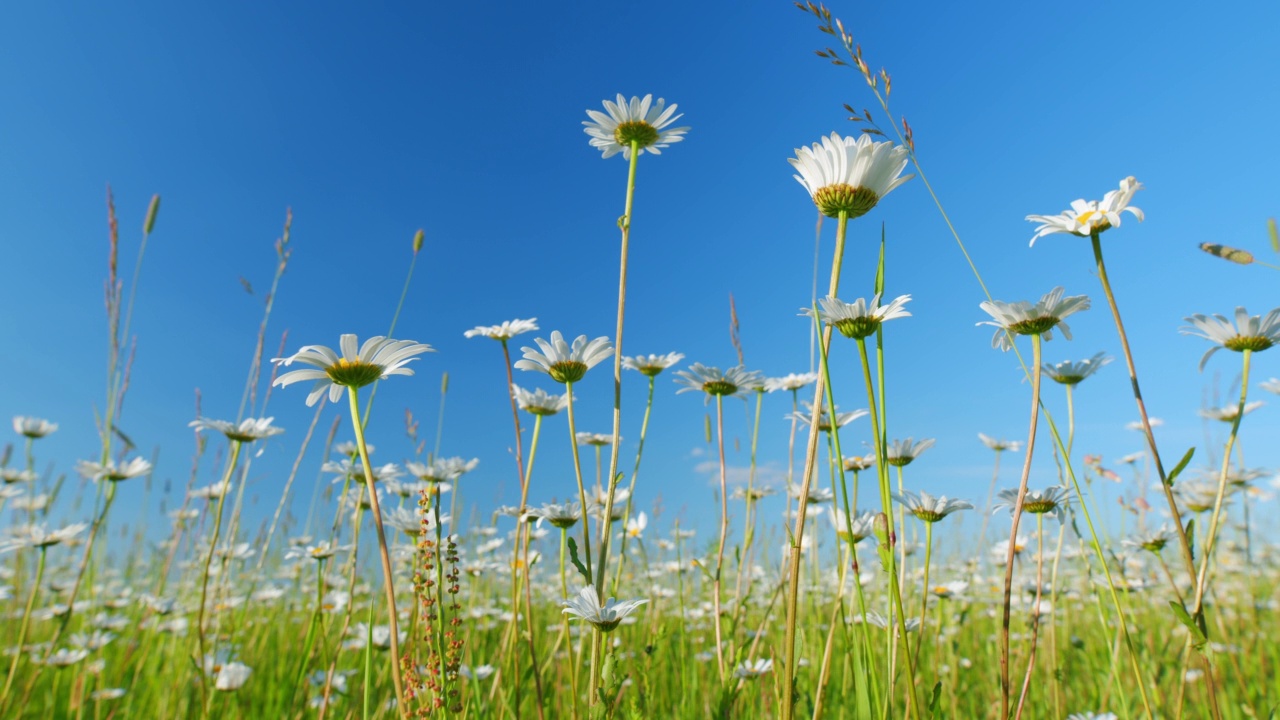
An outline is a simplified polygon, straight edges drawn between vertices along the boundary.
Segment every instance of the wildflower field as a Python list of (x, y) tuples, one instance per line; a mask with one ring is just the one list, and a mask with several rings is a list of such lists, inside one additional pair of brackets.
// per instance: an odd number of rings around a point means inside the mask
[[(206, 298), (208, 318), (174, 317), (148, 296), (150, 262), (171, 250), (162, 195), (108, 194), (96, 253), (104, 289), (106, 342), (82, 338), (72, 366), (48, 357), (54, 375), (106, 373), (99, 395), (77, 399), (80, 417), (55, 416), (34, 404), (40, 382), (15, 376), (0, 408), (13, 416), (0, 460), (0, 718), (841, 718), (878, 719), (1275, 718), (1280, 707), (1280, 571), (1273, 497), (1280, 479), (1253, 456), (1274, 457), (1272, 346), (1280, 342), (1280, 308), (1239, 306), (1273, 286), (1280, 236), (1259, 207), (1256, 238), (1229, 244), (1208, 236), (1175, 249), (1227, 280), (1213, 290), (1214, 308), (1153, 310), (1146, 295), (1180, 281), (1154, 248), (1137, 269), (1107, 260), (1151, 221), (1142, 209), (1159, 180), (1121, 174), (1082, 197), (1024, 210), (1025, 224), (989, 252), (947, 203), (948, 176), (929, 174), (930, 152), (895, 106), (893, 76), (864, 53), (858, 30), (824, 5), (803, 2), (788, 11), (825, 67), (834, 112), (828, 132), (794, 141), (787, 201), (805, 210), (797, 250), (758, 253), (738, 238), (680, 238), (670, 262), (716, 276), (721, 256), (812, 281), (812, 288), (756, 276), (742, 285), (783, 284), (794, 303), (753, 315), (723, 296), (689, 341), (715, 334), (715, 355), (702, 358), (652, 329), (701, 310), (662, 302), (685, 281), (653, 260), (645, 223), (664, 206), (660, 165), (718, 132), (666, 97), (616, 94), (578, 116), (593, 162), (607, 165), (611, 203), (593, 234), (591, 280), (556, 269), (578, 240), (547, 240), (544, 264), (497, 278), (505, 243), (524, 244), (516, 230), (481, 253), (493, 262), (438, 269), (438, 247), (459, 244), (427, 227), (394, 240), (395, 283), (365, 278), (365, 240), (311, 261), (321, 291), (289, 304), (298, 262), (313, 251), (287, 211), (266, 275), (240, 281), (255, 303), (250, 326), (215, 321), (222, 298)], [(248, 374), (204, 376), (195, 395), (165, 402), (186, 417), (186, 446), (163, 446), (142, 434), (162, 411), (132, 398), (150, 383), (146, 356), (201, 322)], [(508, 316), (479, 317), (461, 291), (423, 302), (420, 273), (475, 285), (514, 309)], [(1174, 390), (1198, 400), (1203, 432), (1163, 434), (1153, 411)], [(548, 179), (495, 176), (467, 212), (513, 227), (502, 195)], [(910, 193), (936, 223), (929, 241), (896, 235), (895, 201)], [(934, 339), (910, 335), (911, 326), (957, 306), (971, 321)], [(998, 363), (1004, 388), (944, 396), (918, 374), (969, 387)], [(514, 308), (535, 295), (572, 295), (551, 322)], [(1142, 350), (1153, 334), (1176, 336), (1201, 362)], [(756, 338), (791, 365), (766, 372), (753, 362)], [(447, 341), (403, 331), (427, 316), (452, 335)], [(361, 309), (302, 319), (325, 296)], [(978, 466), (944, 453), (954, 437), (982, 453)], [(986, 270), (984, 261), (1016, 252), (1030, 270)], [(94, 440), (71, 455), (48, 449), (70, 434)], [(913, 273), (926, 264), (949, 278), (940, 291)], [(1044, 285), (1023, 298), (1001, 292), (1025, 281)], [(453, 362), (445, 348), (464, 340), (473, 354)], [(788, 332), (752, 335), (755, 325), (777, 320)], [(959, 336), (986, 359), (946, 349)], [(98, 308), (63, 309), (68, 324)], [(1055, 242), (1070, 249), (1037, 262)], [(41, 342), (7, 336), (14, 349)]]

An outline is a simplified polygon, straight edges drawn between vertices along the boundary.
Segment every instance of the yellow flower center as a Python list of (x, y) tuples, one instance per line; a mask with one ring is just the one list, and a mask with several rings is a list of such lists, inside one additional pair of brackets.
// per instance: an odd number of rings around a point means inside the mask
[(349, 387), (360, 388), (372, 383), (380, 378), (384, 369), (384, 366), (344, 358), (340, 358), (337, 362), (326, 369), (326, 373), (335, 384)]

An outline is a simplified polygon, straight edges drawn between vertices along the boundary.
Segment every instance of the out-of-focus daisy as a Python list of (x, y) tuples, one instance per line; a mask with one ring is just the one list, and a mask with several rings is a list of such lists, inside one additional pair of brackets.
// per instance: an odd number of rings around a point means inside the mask
[(816, 372), (799, 374), (792, 373), (785, 376), (774, 378), (767, 378), (765, 381), (765, 388), (768, 392), (787, 391), (796, 391), (811, 384), (817, 380), (818, 376)]
[(932, 586), (929, 590), (932, 595), (944, 599), (952, 599), (964, 593), (969, 588), (969, 583), (965, 581), (953, 581)]
[(299, 381), (315, 380), (307, 399), (307, 405), (312, 407), (327, 390), (330, 402), (336, 402), (341, 398), (343, 387), (360, 388), (392, 375), (412, 375), (413, 371), (405, 366), (420, 354), (435, 351), (428, 345), (406, 340), (395, 340), (380, 336), (371, 337), (359, 346), (356, 334), (343, 334), (340, 339), (341, 357), (329, 347), (318, 345), (305, 346), (292, 356), (272, 359), (273, 363), (287, 367), (296, 361), (313, 367), (287, 372), (276, 378), (272, 385), (286, 386)]
[(519, 408), (534, 415), (547, 416), (554, 415), (568, 407), (569, 395), (550, 394), (539, 388), (532, 391), (525, 390), (512, 383), (511, 388)]
[(641, 539), (644, 530), (647, 528), (648, 520), (646, 513), (642, 511), (634, 518), (627, 519), (625, 526), (625, 533), (627, 537), (635, 539)]
[(1118, 720), (1118, 717), (1113, 713), (1097, 713), (1089, 711), (1090, 712), (1074, 713), (1068, 716), (1067, 720)]
[(1223, 347), (1238, 352), (1248, 351), (1257, 352), (1265, 350), (1280, 342), (1280, 308), (1272, 310), (1264, 316), (1249, 316), (1244, 307), (1237, 307), (1235, 313), (1235, 325), (1223, 315), (1208, 316), (1197, 314), (1184, 318), (1192, 326), (1181, 328), (1180, 333), (1205, 338), (1217, 344), (1203, 356), (1199, 366), (1202, 371), (1210, 356)]
[(1259, 388), (1266, 391), (1276, 394), (1280, 394), (1280, 379), (1272, 378), (1259, 384)]
[(79, 461), (76, 466), (77, 472), (84, 477), (92, 479), (96, 482), (101, 481), (118, 482), (150, 473), (153, 464), (143, 458), (135, 457), (126, 462), (119, 464), (112, 460), (108, 460), (105, 464), (88, 461)]
[(676, 371), (676, 382), (685, 386), (676, 392), (703, 391), (709, 396), (741, 396), (746, 390), (755, 390), (764, 383), (764, 377), (757, 371), (748, 371), (742, 365), (731, 367), (722, 372), (719, 368), (704, 366), (700, 363), (695, 363), (686, 370)]
[[(1023, 500), (1023, 510), (1028, 513), (1035, 514), (1044, 514), (1051, 513), (1055, 515), (1060, 523), (1065, 522), (1065, 511), (1070, 498), (1068, 489), (1061, 486), (1051, 486), (1042, 490), (1036, 490), (1028, 489)], [(1000, 491), (998, 495), (999, 502), (993, 506), (992, 511), (1007, 508), (1012, 515), (1016, 508), (1018, 489), (1014, 488), (1009, 488)]]
[(601, 446), (610, 445), (612, 442), (612, 436), (607, 434), (584, 432), (577, 432), (575, 436), (576, 443), (580, 445)]
[[(843, 511), (833, 506), (829, 509), (829, 516), (837, 535), (841, 540), (857, 544), (872, 534), (876, 513), (869, 511), (865, 511), (854, 517), (851, 523), (847, 521), (847, 516)], [(852, 527), (852, 535), (849, 534)]]
[(230, 662), (221, 666), (215, 677), (215, 689), (226, 692), (239, 690), (244, 684), (252, 673), (252, 669), (243, 663), (235, 662)]
[(479, 458), (474, 458), (469, 460), (459, 457), (452, 457), (448, 458), (437, 458), (429, 464), (414, 462), (406, 463), (406, 468), (412, 475), (420, 480), (434, 484), (455, 482), (468, 472), (478, 466)]
[[(334, 446), (334, 450), (337, 454), (352, 457), (357, 456), (359, 452), (359, 447), (354, 441), (344, 441)], [(376, 451), (375, 445), (366, 442), (366, 450), (369, 455), (373, 455)]]
[(1138, 548), (1158, 555), (1170, 541), (1176, 537), (1174, 529), (1165, 524), (1162, 527), (1156, 530), (1143, 532), (1123, 540), (1122, 544), (1129, 547)]
[[(867, 410), (861, 409), (852, 412), (840, 413), (836, 407), (834, 427), (842, 427), (857, 419), (869, 414)], [(785, 417), (789, 419), (795, 418), (807, 425), (811, 422), (812, 403), (804, 402), (806, 410), (794, 412)], [(832, 420), (824, 405), (820, 410), (818, 426), (819, 431), (830, 432), (833, 426)]]
[(462, 663), (459, 668), (459, 673), (463, 678), (478, 680), (482, 681), (493, 675), (496, 669), (493, 665), (486, 664), (472, 668)]
[[(1144, 424), (1140, 421), (1133, 421), (1126, 424), (1125, 428), (1132, 431), (1141, 432), (1145, 431)], [(1165, 423), (1161, 418), (1153, 417), (1149, 417), (1148, 422), (1153, 429), (1161, 426)]]
[(56, 530), (50, 530), (44, 525), (30, 525), (15, 529), (13, 537), (6, 540), (0, 540), (0, 553), (7, 551), (26, 547), (45, 548), (68, 542), (88, 528), (87, 523), (75, 523)]
[(336, 553), (350, 549), (352, 545), (338, 545), (332, 541), (326, 541), (301, 547), (297, 546), (292, 547), (286, 552), (285, 559), (289, 560), (301, 558), (310, 558), (318, 561), (333, 557)]
[(730, 496), (733, 499), (751, 500), (754, 501), (776, 494), (777, 490), (770, 486), (757, 486), (749, 488), (742, 486), (735, 487)]
[(34, 482), (39, 477), (37, 473), (30, 470), (19, 468), (0, 468), (0, 478), (5, 484), (28, 483)]
[[(1206, 408), (1198, 411), (1199, 415), (1204, 418), (1226, 422), (1232, 422), (1241, 414), (1239, 404), (1231, 404), (1220, 408)], [(1248, 402), (1244, 407), (1243, 414), (1248, 414), (1252, 412), (1265, 404), (1263, 401)]]
[(908, 161), (908, 150), (891, 142), (873, 142), (866, 133), (858, 137), (843, 137), (834, 132), (811, 146), (795, 149), (796, 157), (787, 160), (798, 173), (795, 177), (809, 193), (815, 204), (824, 215), (835, 218), (843, 211), (849, 220), (867, 213), (887, 194), (914, 176), (901, 174)]
[(536, 318), (525, 319), (518, 319), (506, 321), (499, 325), (489, 326), (479, 326), (464, 332), (464, 337), (469, 338), (480, 336), (504, 342), (519, 334), (540, 329), (536, 322)]
[(1045, 341), (1051, 340), (1053, 328), (1060, 328), (1065, 338), (1071, 340), (1070, 328), (1062, 320), (1069, 315), (1090, 308), (1089, 297), (1082, 295), (1063, 298), (1063, 287), (1056, 287), (1034, 304), (1027, 301), (1008, 303), (994, 300), (981, 302), (980, 307), (992, 317), (993, 321), (982, 321), (976, 324), (994, 326), (998, 328), (993, 337), (992, 347), (1007, 351), (1013, 347), (1011, 335), (1041, 335)]
[(200, 499), (213, 500), (223, 497), (230, 488), (232, 483), (229, 480), (219, 481), (219, 482), (191, 490), (191, 497)]
[(199, 418), (189, 423), (189, 427), (194, 427), (197, 431), (208, 430), (214, 430), (223, 434), (230, 440), (243, 443), (247, 443), (281, 434), (285, 429), (272, 426), (273, 417), (265, 418), (247, 418), (238, 423), (204, 418)]
[[(403, 508), (393, 508), (385, 511), (383, 517), (385, 524), (400, 530), (410, 536), (418, 536), (435, 530), (436, 519), (434, 513), (424, 513), (417, 509)], [(449, 523), (451, 518), (448, 514), (441, 514), (439, 520), (442, 525)]]
[(99, 701), (119, 699), (126, 694), (126, 690), (122, 688), (104, 688), (90, 693), (90, 698), (95, 701)]
[[(829, 488), (821, 488), (811, 484), (806, 501), (811, 504), (819, 504), (832, 501), (834, 497), (833, 491)], [(803, 486), (794, 484), (788, 488), (788, 493), (791, 497), (799, 499), (803, 493)]]
[[(872, 610), (866, 612), (866, 622), (879, 628), (883, 629), (887, 629), (892, 626), (896, 634), (899, 630), (896, 615), (892, 614), (888, 617), (876, 611)], [(907, 631), (909, 633), (919, 630), (920, 624), (920, 618), (907, 618), (904, 624)], [(863, 618), (861, 614), (856, 614), (853, 619), (853, 623), (863, 623)]]
[[(363, 480), (366, 471), (361, 462), (353, 462), (350, 457), (344, 457), (341, 461), (326, 461), (321, 467), (322, 472), (335, 474), (334, 483), (341, 482), (348, 478)], [(381, 466), (369, 466), (369, 472), (374, 482), (396, 479), (404, 475), (400, 467), (394, 463), (388, 463)]]
[(1129, 205), (1135, 193), (1145, 186), (1130, 176), (1120, 181), (1119, 188), (1106, 193), (1102, 201), (1088, 201), (1077, 199), (1071, 203), (1071, 208), (1058, 215), (1027, 215), (1026, 220), (1040, 224), (1030, 243), (1033, 247), (1036, 240), (1049, 234), (1066, 233), (1084, 237), (1121, 225), (1121, 212), (1128, 212), (1141, 221), (1145, 218), (1141, 209)]
[(516, 362), (514, 366), (519, 369), (546, 373), (559, 383), (571, 383), (579, 381), (589, 369), (613, 354), (615, 350), (608, 338), (602, 336), (588, 342), (587, 335), (580, 335), (573, 341), (572, 346), (565, 342), (559, 331), (552, 331), (550, 341), (539, 338), (534, 339), (541, 352), (530, 347), (522, 347), (523, 359)]
[(536, 512), (540, 521), (545, 520), (557, 528), (564, 529), (573, 527), (581, 517), (581, 505), (574, 500), (563, 504), (545, 503)]
[(1044, 374), (1057, 383), (1065, 385), (1075, 385), (1086, 379), (1096, 372), (1103, 366), (1111, 362), (1113, 358), (1100, 351), (1091, 358), (1077, 362), (1065, 361), (1055, 364), (1043, 363), (1042, 368)]
[(992, 438), (982, 433), (978, 433), (978, 437), (985, 446), (990, 449), (999, 452), (1019, 452), (1023, 444), (1019, 441), (1014, 441)]
[(61, 648), (44, 659), (44, 663), (51, 666), (61, 668), (67, 667), (79, 663), (89, 656), (89, 651), (84, 649), (77, 649), (73, 650), (65, 648)]
[(911, 491), (905, 491), (900, 494), (894, 493), (892, 498), (903, 505), (907, 512), (924, 522), (934, 523), (959, 510), (972, 509), (973, 505), (967, 501), (948, 498), (944, 495), (936, 497), (927, 492), (922, 491), (918, 494)]
[[(884, 306), (880, 305), (880, 295), (876, 294), (869, 303), (863, 298), (858, 298), (851, 304), (830, 296), (818, 300), (818, 318), (823, 322), (833, 326), (847, 338), (862, 339), (874, 334), (883, 322), (912, 315), (903, 306), (912, 299), (910, 295), (901, 295)], [(812, 317), (814, 313), (813, 308), (802, 308), (802, 315)]]
[(605, 632), (609, 632), (616, 628), (623, 620), (640, 606), (648, 601), (648, 599), (627, 600), (620, 602), (610, 597), (602, 607), (594, 587), (588, 586), (581, 589), (575, 597), (565, 599), (563, 613), (583, 619)]
[(15, 432), (28, 438), (33, 439), (37, 439), (42, 438), (54, 432), (59, 428), (58, 424), (47, 421), (49, 420), (26, 416), (15, 416), (13, 419), (13, 427)]
[[(1195, 513), (1200, 513), (1212, 510), (1216, 502), (1217, 490), (1217, 483), (1191, 480), (1178, 482), (1173, 491), (1178, 498), (1179, 504), (1185, 509)], [(1228, 484), (1227, 491), (1228, 495), (1237, 488)]]
[(916, 458), (935, 444), (936, 438), (927, 438), (917, 442), (913, 442), (913, 438), (909, 437), (904, 439), (896, 439), (890, 442), (886, 454), (886, 462), (890, 465), (900, 467), (908, 465)]
[(738, 665), (733, 674), (736, 677), (744, 679), (756, 679), (770, 672), (773, 667), (773, 659), (757, 659), (753, 661), (745, 661)]
[(632, 142), (636, 144), (639, 155), (646, 151), (656, 154), (673, 143), (682, 141), (689, 127), (669, 127), (683, 114), (675, 114), (677, 104), (666, 106), (664, 99), (660, 98), (654, 103), (652, 94), (647, 94), (642, 98), (634, 95), (629, 102), (619, 93), (615, 102), (604, 100), (603, 105), (607, 113), (590, 109), (586, 111), (591, 120), (583, 121), (585, 133), (591, 137), (589, 144), (602, 151), (604, 160), (622, 152), (624, 158), (630, 159)]
[(848, 456), (843, 458), (843, 465), (845, 470), (849, 472), (860, 472), (875, 467), (876, 463), (875, 453), (873, 452), (866, 455), (860, 456)]
[(681, 361), (686, 356), (677, 352), (672, 352), (664, 355), (639, 355), (632, 357), (623, 357), (621, 362), (624, 368), (631, 369), (650, 377), (655, 377), (663, 371)]

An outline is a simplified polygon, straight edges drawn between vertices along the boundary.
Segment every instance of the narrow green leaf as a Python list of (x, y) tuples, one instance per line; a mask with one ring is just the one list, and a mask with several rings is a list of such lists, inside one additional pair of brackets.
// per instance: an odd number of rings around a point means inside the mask
[(1176, 479), (1187, 466), (1191, 460), (1195, 451), (1195, 447), (1190, 447), (1171, 472), (1166, 475), (1166, 485), (1172, 487)]
[(582, 563), (579, 558), (577, 546), (575, 539), (570, 536), (567, 541), (571, 561), (574, 566), (583, 577), (588, 585), (592, 584), (592, 579), (590, 574)]
[(1187, 524), (1185, 530), (1191, 555), (1193, 560), (1195, 559), (1195, 521), (1193, 517)]
[(1193, 637), (1193, 645), (1198, 650), (1202, 649), (1207, 643), (1207, 639), (1193, 619), (1181, 603), (1171, 600), (1169, 604), (1180, 623), (1184, 625), (1191, 633)]
[(1280, 253), (1280, 232), (1277, 228), (1277, 224), (1276, 219), (1272, 218), (1268, 220), (1268, 228), (1271, 246), (1274, 252)]
[(929, 712), (931, 717), (936, 715), (941, 696), (942, 684), (939, 680), (933, 688), (930, 701), (928, 706)]

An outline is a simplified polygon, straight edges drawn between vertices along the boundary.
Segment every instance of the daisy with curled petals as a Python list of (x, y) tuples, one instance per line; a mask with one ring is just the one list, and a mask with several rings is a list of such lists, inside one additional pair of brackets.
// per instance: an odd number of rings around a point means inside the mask
[(512, 383), (510, 387), (516, 402), (520, 409), (537, 416), (554, 415), (567, 407), (569, 400), (568, 395), (550, 394), (539, 388), (532, 391), (528, 391)]
[(1052, 339), (1052, 330), (1059, 327), (1066, 339), (1071, 340), (1070, 328), (1061, 320), (1069, 315), (1090, 308), (1090, 302), (1086, 295), (1063, 297), (1063, 288), (1056, 287), (1034, 304), (1027, 301), (1008, 303), (994, 300), (981, 302), (980, 307), (992, 317), (993, 321), (983, 321), (976, 324), (994, 326), (998, 328), (992, 339), (992, 347), (1007, 351), (1014, 346), (1010, 334), (1040, 336), (1047, 341)]
[(677, 104), (666, 106), (664, 99), (660, 98), (654, 104), (652, 95), (648, 94), (641, 98), (634, 95), (629, 102), (619, 93), (615, 102), (604, 100), (603, 105), (607, 113), (596, 110), (586, 110), (591, 121), (583, 121), (585, 133), (592, 137), (588, 144), (602, 151), (602, 158), (607, 159), (619, 153), (623, 154), (624, 158), (631, 159), (633, 148), (638, 156), (646, 151), (656, 154), (673, 143), (682, 141), (689, 127), (669, 127), (682, 116), (675, 114)]
[(515, 336), (527, 332), (539, 330), (535, 317), (526, 320), (520, 319), (505, 321), (501, 325), (487, 326), (478, 326), (464, 332), (464, 337), (469, 339), (475, 337), (484, 337), (505, 342)]
[(794, 392), (811, 384), (818, 379), (818, 374), (814, 372), (799, 374), (792, 373), (785, 376), (774, 378), (767, 378), (765, 381), (765, 390), (769, 392), (775, 392), (784, 390)]
[(59, 425), (40, 418), (21, 416), (14, 416), (13, 421), (14, 431), (23, 436), (29, 439), (37, 439), (42, 438), (54, 432), (58, 429)]
[(406, 340), (395, 340), (380, 336), (371, 337), (359, 346), (356, 334), (343, 334), (340, 339), (341, 356), (327, 346), (307, 345), (290, 357), (271, 359), (274, 364), (287, 367), (296, 362), (312, 366), (311, 369), (294, 370), (278, 376), (272, 385), (286, 386), (306, 379), (315, 381), (307, 400), (307, 406), (313, 406), (327, 390), (330, 402), (338, 402), (344, 387), (355, 390), (392, 375), (412, 375), (413, 371), (404, 366), (421, 354), (435, 351), (428, 345)]
[[(902, 295), (885, 305), (880, 305), (880, 295), (876, 294), (869, 303), (863, 298), (859, 298), (851, 304), (830, 296), (818, 300), (817, 316), (821, 321), (836, 328), (846, 337), (856, 339), (863, 339), (875, 333), (884, 321), (912, 315), (903, 308), (911, 299), (911, 295)], [(801, 314), (812, 318), (815, 312), (810, 308), (803, 308)]]
[(1032, 247), (1037, 239), (1050, 234), (1065, 233), (1085, 237), (1095, 236), (1108, 229), (1121, 225), (1121, 212), (1129, 212), (1141, 222), (1144, 218), (1143, 212), (1138, 208), (1129, 205), (1135, 193), (1145, 186), (1131, 176), (1120, 181), (1119, 189), (1108, 192), (1101, 201), (1088, 201), (1077, 199), (1071, 203), (1071, 208), (1058, 215), (1028, 215), (1025, 220), (1040, 223), (1030, 243)]
[(700, 363), (695, 363), (686, 370), (676, 371), (676, 382), (685, 386), (677, 390), (677, 394), (696, 390), (705, 392), (709, 397), (742, 396), (745, 390), (753, 390), (763, 385), (765, 378), (757, 371), (749, 371), (741, 365), (732, 367), (722, 371), (718, 368), (704, 366)]
[(843, 137), (834, 132), (817, 143), (795, 150), (796, 157), (788, 160), (798, 173), (794, 177), (808, 191), (819, 210), (827, 217), (853, 219), (867, 213), (887, 194), (914, 176), (901, 174), (909, 160), (907, 148), (888, 142), (873, 142), (866, 133), (858, 137)]
[(76, 466), (77, 472), (83, 477), (98, 481), (118, 482), (147, 474), (152, 470), (152, 463), (138, 456), (126, 462), (118, 464), (110, 459), (105, 463), (99, 463), (88, 461), (79, 461)]
[(563, 603), (563, 613), (587, 621), (603, 632), (611, 632), (627, 617), (640, 606), (648, 601), (648, 599), (625, 600), (620, 602), (611, 597), (602, 605), (594, 587), (588, 586), (581, 589), (577, 595), (571, 598), (566, 598)]
[(622, 364), (624, 368), (631, 369), (652, 378), (685, 358), (682, 353), (672, 352), (664, 355), (639, 355), (632, 357), (622, 357)]
[(579, 381), (589, 369), (612, 355), (615, 350), (608, 338), (602, 336), (590, 341), (583, 335), (578, 336), (570, 346), (559, 331), (552, 331), (550, 341), (539, 338), (534, 339), (539, 351), (529, 347), (522, 347), (523, 358), (515, 363), (515, 367), (522, 370), (544, 372), (558, 382), (569, 384)]
[(1044, 363), (1042, 367), (1044, 374), (1057, 383), (1070, 386), (1078, 384), (1095, 373), (1102, 367), (1112, 362), (1113, 358), (1104, 353), (1100, 352), (1088, 359), (1076, 362), (1070, 361), (1065, 361), (1054, 364)]
[(1217, 344), (1202, 357), (1199, 367), (1202, 371), (1209, 358), (1220, 349), (1225, 348), (1238, 352), (1256, 352), (1265, 350), (1280, 342), (1280, 309), (1275, 309), (1263, 316), (1249, 316), (1244, 307), (1237, 307), (1235, 313), (1235, 326), (1223, 315), (1207, 316), (1198, 313), (1184, 319), (1192, 325), (1179, 330), (1183, 334), (1200, 336)]
[(199, 418), (189, 423), (188, 427), (194, 427), (197, 431), (208, 430), (214, 430), (223, 434), (230, 440), (237, 442), (246, 443), (275, 436), (283, 433), (285, 429), (272, 426), (273, 417), (259, 418), (247, 418), (238, 423), (228, 421)]

